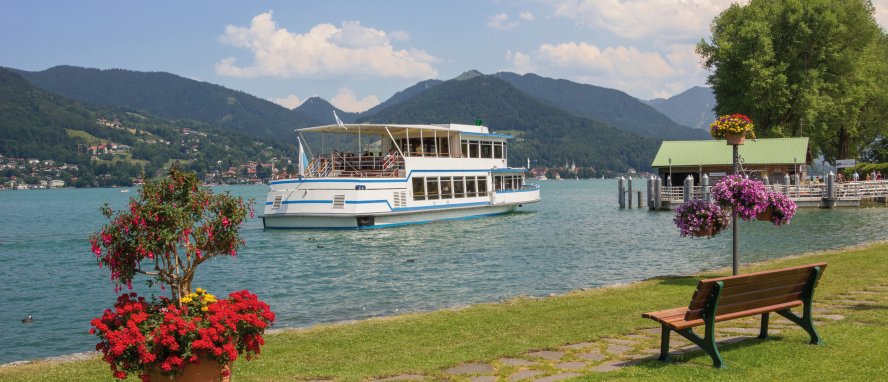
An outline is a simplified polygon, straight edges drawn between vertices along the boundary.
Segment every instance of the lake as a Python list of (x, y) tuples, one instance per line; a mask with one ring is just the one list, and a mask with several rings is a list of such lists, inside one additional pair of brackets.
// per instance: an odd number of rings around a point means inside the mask
[[(278, 317), (275, 327), (296, 327), (501, 300), (521, 295), (540, 296), (672, 274), (686, 274), (731, 265), (731, 233), (708, 239), (681, 238), (669, 212), (617, 209), (616, 180), (541, 181), (543, 200), (509, 215), (375, 230), (345, 231), (262, 230), (261, 219), (250, 220), (241, 230), (247, 245), (236, 257), (215, 258), (201, 266), (194, 284), (222, 297), (238, 289), (248, 289), (270, 304)], [(105, 222), (98, 209), (104, 203), (120, 208), (137, 192), (121, 193), (119, 189), (67, 189), (57, 190), (0, 191), (0, 330), (0, 363), (94, 350), (97, 338), (88, 334), (90, 321), (116, 300), (107, 269), (98, 269), (87, 238)], [(775, 227), (762, 221), (740, 224), (740, 261), (756, 261), (888, 238), (888, 208), (852, 208), (831, 210), (801, 209), (789, 226)], [(267, 186), (215, 187), (216, 191), (264, 200)], [(21, 324), (21, 319), (33, 314), (33, 324)]]

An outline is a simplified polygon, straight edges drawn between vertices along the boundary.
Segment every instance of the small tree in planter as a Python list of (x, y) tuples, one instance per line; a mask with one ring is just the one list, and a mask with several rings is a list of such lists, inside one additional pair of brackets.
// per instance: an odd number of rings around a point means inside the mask
[(170, 297), (153, 298), (149, 301), (132, 293), (121, 295), (113, 309), (107, 309), (100, 318), (93, 319), (91, 332), (101, 339), (96, 348), (104, 353), (104, 360), (110, 364), (114, 376), (122, 380), (130, 373), (137, 373), (144, 381), (174, 375), (190, 375), (187, 366), (200, 364), (202, 359), (217, 361), (218, 367), (214, 380), (228, 376), (231, 362), (244, 352), (248, 358), (258, 353), (263, 340), (264, 329), (273, 323), (274, 315), (269, 306), (247, 291), (234, 292), (228, 298), (220, 300), (200, 288), (192, 292), (192, 282), (198, 265), (211, 258), (224, 255), (235, 256), (244, 242), (239, 238), (238, 229), (251, 211), (252, 203), (226, 194), (214, 195), (208, 188), (201, 186), (196, 174), (183, 172), (174, 167), (169, 170), (169, 177), (146, 183), (136, 198), (132, 198), (126, 210), (115, 212), (106, 205), (100, 210), (111, 221), (91, 237), (92, 250), (100, 267), (108, 267), (117, 292), (125, 285), (131, 290), (135, 275), (149, 276), (149, 286), (159, 282), (162, 289), (169, 287)]

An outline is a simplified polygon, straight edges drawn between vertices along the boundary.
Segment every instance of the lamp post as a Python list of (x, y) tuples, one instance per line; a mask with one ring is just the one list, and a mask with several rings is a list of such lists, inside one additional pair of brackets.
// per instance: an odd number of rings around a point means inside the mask
[(671, 158), (672, 157), (668, 158), (669, 168), (669, 177), (670, 181), (668, 185), (666, 185), (670, 187), (672, 186), (671, 182), (672, 176), (672, 162)]
[[(732, 275), (739, 275), (738, 264), (738, 238), (737, 213), (735, 208), (732, 208)], [(738, 144), (732, 144), (733, 152), (733, 174), (737, 176), (739, 168), (739, 157)]]

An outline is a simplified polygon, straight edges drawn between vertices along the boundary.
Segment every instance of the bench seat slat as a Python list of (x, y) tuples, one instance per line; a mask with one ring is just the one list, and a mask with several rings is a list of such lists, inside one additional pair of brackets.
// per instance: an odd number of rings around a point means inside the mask
[[(716, 311), (716, 317), (736, 312), (752, 310), (772, 306), (794, 301), (801, 301), (801, 292), (794, 293), (777, 296), (770, 296), (752, 300), (736, 302), (732, 304), (719, 304)], [(684, 319), (686, 320), (701, 319), (703, 314), (703, 310), (689, 310)]]

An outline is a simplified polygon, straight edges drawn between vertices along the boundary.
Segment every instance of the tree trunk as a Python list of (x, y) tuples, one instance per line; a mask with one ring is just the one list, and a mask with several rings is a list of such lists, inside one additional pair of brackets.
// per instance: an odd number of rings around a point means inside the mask
[(843, 127), (839, 129), (838, 136), (838, 146), (837, 155), (836, 159), (851, 159), (850, 156), (850, 137), (846, 129)]

